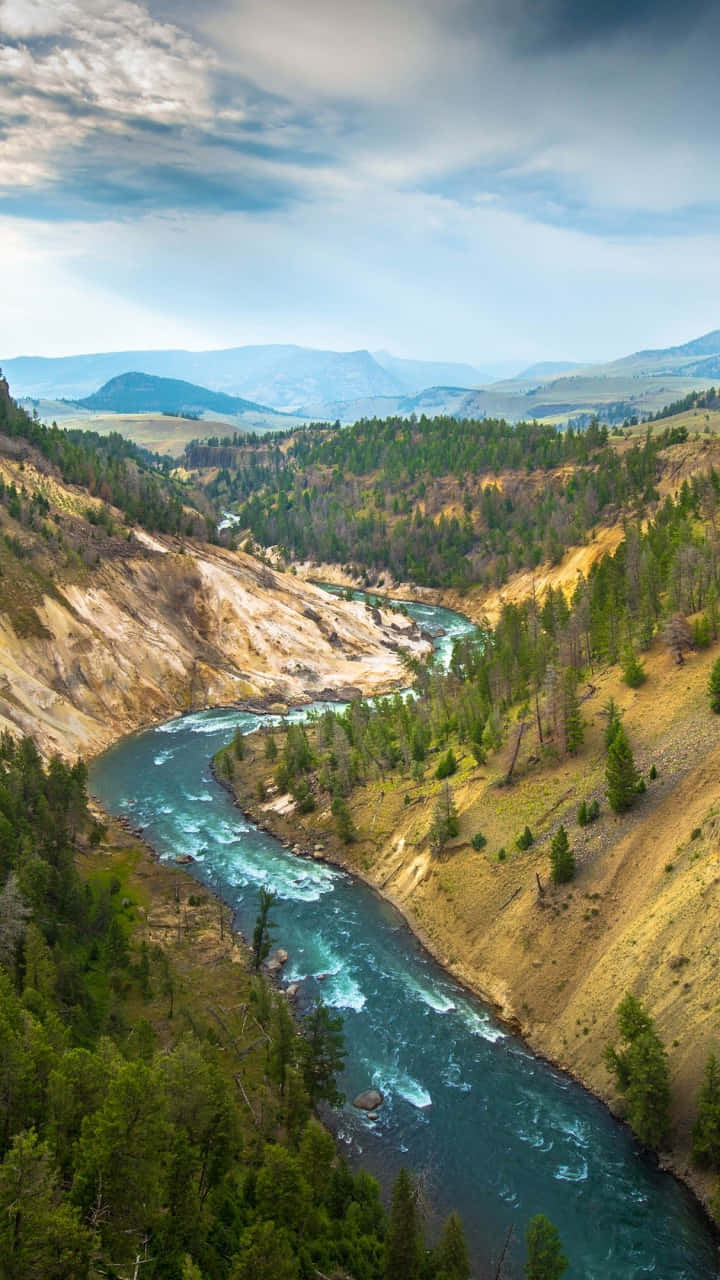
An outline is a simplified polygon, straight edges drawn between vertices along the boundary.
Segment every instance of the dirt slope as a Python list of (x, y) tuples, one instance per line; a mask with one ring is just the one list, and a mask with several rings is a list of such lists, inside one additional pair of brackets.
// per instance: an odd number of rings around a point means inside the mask
[[(375, 693), (406, 681), (397, 650), (426, 650), (411, 622), (398, 614), (337, 600), (291, 575), (278, 573), (245, 553), (122, 530), (109, 537), (85, 519), (88, 508), (102, 505), (24, 462), (0, 459), (0, 476), (29, 496), (38, 491), (49, 503), (53, 522), (47, 539), (35, 527), (16, 523), (4, 512), (4, 539), (0, 541), (0, 728), (32, 734), (43, 751), (92, 754), (137, 727), (184, 710), (240, 702), (287, 703), (319, 696), (331, 679), (333, 688)], [(60, 536), (66, 543), (62, 554), (50, 549)], [(68, 552), (70, 542), (81, 550)]]
[[(648, 682), (635, 692), (620, 684), (616, 669), (594, 674), (595, 692), (583, 703), (587, 740), (579, 757), (553, 765), (534, 762), (535, 742), (528, 742), (514, 787), (497, 786), (506, 768), (505, 751), (481, 768), (466, 756), (451, 783), (461, 822), (460, 834), (440, 859), (431, 855), (427, 838), (440, 785), (430, 768), (421, 784), (388, 777), (352, 795), (351, 808), (360, 836), (354, 845), (340, 846), (329, 810), (302, 817), (271, 795), (258, 816), (275, 831), (310, 848), (320, 840), (330, 856), (357, 871), (395, 901), (436, 956), (462, 980), (493, 1002), (536, 1048), (573, 1072), (611, 1105), (619, 1102), (602, 1060), (603, 1047), (616, 1036), (615, 1008), (628, 989), (648, 1003), (668, 1052), (673, 1086), (673, 1161), (703, 1195), (713, 1184), (688, 1167), (689, 1139), (695, 1099), (708, 1051), (720, 1045), (720, 719), (709, 711), (706, 693), (708, 673), (718, 649), (691, 656), (681, 668), (658, 646), (647, 656)], [(659, 775), (628, 816), (614, 817), (604, 798), (603, 706), (611, 694), (621, 706), (638, 767), (646, 774), (654, 762)], [(575, 881), (556, 890), (549, 882), (549, 842), (561, 821), (566, 825), (579, 864)], [(240, 781), (243, 802), (252, 800), (257, 779), (270, 769), (260, 751)], [(583, 829), (575, 821), (580, 800), (593, 797), (601, 800), (601, 820)], [(518, 853), (514, 841), (528, 822), (536, 838), (531, 850)], [(480, 854), (471, 847), (470, 838), (481, 830), (489, 842)]]

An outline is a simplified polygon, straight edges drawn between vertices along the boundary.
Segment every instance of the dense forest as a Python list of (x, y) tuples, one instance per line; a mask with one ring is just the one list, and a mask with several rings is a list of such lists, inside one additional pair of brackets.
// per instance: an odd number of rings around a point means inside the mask
[[(452, 1216), (437, 1246), (426, 1248), (410, 1175), (402, 1174), (389, 1217), (381, 1205), (377, 1183), (364, 1173), (353, 1175), (337, 1157), (333, 1138), (313, 1119), (313, 1103), (340, 1100), (334, 1078), (343, 1061), (341, 1022), (317, 1005), (296, 1025), (283, 998), (258, 977), (237, 978), (250, 983), (253, 1049), (259, 1041), (263, 1075), (250, 1100), (239, 1089), (218, 1029), (173, 1005), (176, 977), (164, 948), (137, 944), (133, 938), (133, 906), (108, 874), (81, 876), (74, 865), (78, 849), (101, 845), (105, 833), (88, 811), (85, 767), (53, 759), (44, 767), (31, 740), (15, 741), (6, 735), (0, 745), (0, 1273), (9, 1280), (61, 1280), (142, 1275), (170, 1280), (297, 1280), (324, 1275), (369, 1280), (467, 1280), (469, 1273), (461, 1226)], [(171, 1039), (161, 1043), (151, 1017), (158, 1000), (169, 1007)], [(403, 1248), (413, 1256), (404, 1268), (394, 1257)]]
[[(509, 424), (501, 420), (464, 421), (424, 417), (416, 421), (400, 419), (362, 421), (344, 430), (309, 428), (285, 441), (218, 443), (209, 496), (222, 503), (239, 502), (239, 522), (261, 546), (275, 546), (289, 559), (342, 564), (375, 581), (383, 572), (421, 585), (463, 588), (472, 583), (500, 586), (513, 570), (559, 560), (569, 546), (581, 544), (599, 522), (642, 510), (657, 497), (658, 454), (686, 438), (669, 430), (619, 450), (608, 443), (607, 428), (594, 421), (584, 432), (532, 423)], [(214, 447), (194, 446), (187, 461), (210, 466)]]
[(159, 458), (114, 432), (106, 436), (90, 431), (61, 429), (55, 425), (47, 426), (11, 401), (7, 385), (0, 376), (0, 434), (12, 442), (23, 441), (57, 470), (64, 482), (79, 486), (120, 510), (128, 521), (159, 532), (211, 537), (215, 536), (215, 521), (185, 509), (182, 488), (169, 474), (170, 460)]
[(343, 797), (358, 785), (396, 769), (423, 775), (430, 752), (446, 748), (451, 740), (473, 752), (478, 761), (504, 743), (509, 709), (519, 708), (520, 720), (534, 723), (538, 747), (561, 755), (573, 747), (569, 728), (576, 714), (578, 681), (597, 666), (621, 662), (628, 683), (642, 680), (642, 654), (660, 634), (679, 662), (690, 647), (707, 647), (720, 634), (720, 532), (717, 527), (720, 477), (713, 471), (684, 483), (676, 499), (667, 497), (650, 524), (628, 523), (625, 538), (615, 553), (597, 561), (567, 599), (561, 590), (503, 606), (497, 624), (455, 644), (448, 673), (407, 660), (418, 678), (413, 698), (391, 697), (372, 704), (354, 703), (343, 713), (326, 712), (313, 728), (315, 751), (300, 725), (289, 729), (277, 767), (277, 784), (308, 805), (309, 774), (321, 790)]
[(717, 409), (720, 405), (720, 398), (715, 387), (711, 387), (706, 391), (692, 391), (686, 396), (665, 406), (654, 414), (648, 415), (646, 421), (657, 421), (666, 419), (670, 417), (696, 409)]

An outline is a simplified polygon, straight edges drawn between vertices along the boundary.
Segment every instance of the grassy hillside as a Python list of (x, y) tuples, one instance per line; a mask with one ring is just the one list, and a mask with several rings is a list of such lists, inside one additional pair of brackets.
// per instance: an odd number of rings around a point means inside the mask
[(126, 372), (111, 379), (91, 395), (77, 401), (79, 406), (89, 410), (112, 411), (122, 413), (157, 412), (200, 414), (208, 410), (218, 413), (232, 415), (246, 411), (271, 412), (264, 406), (244, 399), (178, 379), (168, 379), (140, 372)]

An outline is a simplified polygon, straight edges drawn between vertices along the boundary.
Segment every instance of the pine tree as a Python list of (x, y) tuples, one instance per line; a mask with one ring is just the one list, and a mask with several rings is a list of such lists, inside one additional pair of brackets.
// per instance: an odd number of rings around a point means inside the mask
[(337, 1084), (336, 1077), (343, 1069), (346, 1053), (342, 1016), (331, 1013), (323, 1003), (319, 1001), (302, 1020), (302, 1038), (300, 1046), (300, 1053), (304, 1085), (311, 1105), (323, 1100), (334, 1106), (340, 1106), (345, 1099)]
[(619, 1050), (608, 1045), (604, 1055), (605, 1064), (613, 1075), (620, 1090), (625, 1094), (628, 1120), (634, 1131), (643, 1143), (654, 1148), (658, 1147), (666, 1136), (669, 1124), (670, 1092), (667, 1055), (648, 1012), (637, 998), (628, 993), (618, 1008), (618, 1019), (621, 1038), (624, 1044)]
[(432, 853), (440, 854), (447, 841), (458, 835), (459, 831), (459, 815), (452, 798), (452, 793), (448, 783), (446, 782), (437, 802), (429, 835)]
[(253, 969), (258, 972), (262, 963), (268, 956), (272, 942), (272, 937), (270, 927), (270, 914), (276, 895), (271, 891), (262, 886), (259, 895), (259, 909), (254, 928), (252, 943)]
[(606, 724), (604, 734), (604, 744), (606, 751), (609, 749), (617, 729), (621, 722), (620, 713), (619, 709), (613, 697), (610, 697), (608, 701), (602, 709), (602, 713), (606, 719)]
[(451, 746), (442, 758), (438, 764), (435, 777), (441, 780), (453, 775), (457, 770), (457, 761)]
[(633, 755), (623, 725), (618, 723), (608, 749), (606, 765), (606, 790), (610, 808), (617, 813), (626, 812), (633, 804), (637, 796), (640, 777), (635, 769)]
[(550, 850), (551, 878), (554, 884), (566, 883), (574, 877), (576, 867), (574, 854), (570, 846), (565, 826), (561, 825), (553, 838)]
[(710, 1053), (706, 1064), (703, 1082), (698, 1096), (696, 1120), (692, 1132), (692, 1157), (698, 1163), (720, 1169), (720, 1065), (714, 1053)]
[(574, 669), (568, 668), (565, 673), (563, 681), (563, 705), (565, 750), (570, 754), (575, 755), (584, 742), (584, 727), (577, 695), (577, 677)]
[(708, 690), (710, 697), (710, 706), (713, 712), (720, 714), (720, 658), (718, 658), (712, 668), (708, 686)]
[(526, 1242), (528, 1254), (528, 1260), (525, 1267), (525, 1280), (559, 1280), (567, 1269), (569, 1262), (563, 1251), (562, 1243), (557, 1229), (544, 1214), (539, 1214), (532, 1218), (526, 1230)]
[(346, 844), (351, 843), (356, 837), (356, 830), (349, 807), (341, 795), (337, 794), (332, 801), (331, 810), (335, 821), (338, 837)]
[(629, 650), (624, 660), (622, 677), (625, 684), (634, 689), (639, 687), (644, 684), (647, 678), (647, 673), (643, 663), (639, 661), (634, 652)]
[(444, 1280), (470, 1280), (471, 1273), (465, 1238), (461, 1221), (457, 1213), (452, 1212), (446, 1221), (437, 1254), (437, 1259), (439, 1266), (439, 1276)]
[(385, 1253), (385, 1280), (420, 1280), (421, 1246), (414, 1187), (408, 1172), (402, 1167), (393, 1187), (392, 1201)]

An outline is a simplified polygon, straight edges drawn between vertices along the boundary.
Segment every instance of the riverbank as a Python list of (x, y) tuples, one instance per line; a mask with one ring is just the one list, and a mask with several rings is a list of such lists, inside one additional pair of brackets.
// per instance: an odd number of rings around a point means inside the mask
[[(354, 874), (395, 905), (432, 956), (459, 981), (488, 1003), (538, 1054), (562, 1068), (620, 1116), (623, 1105), (602, 1062), (603, 1046), (616, 1038), (615, 1008), (625, 990), (632, 989), (647, 1003), (669, 1052), (674, 1098), (672, 1147), (661, 1154), (661, 1163), (684, 1181), (707, 1210), (715, 1181), (690, 1164), (689, 1149), (696, 1094), (718, 1023), (714, 918), (719, 883), (713, 807), (718, 767), (717, 726), (706, 714), (704, 692), (711, 655), (698, 655), (682, 674), (684, 720), (671, 696), (660, 705), (655, 695), (618, 687), (613, 672), (599, 674), (588, 726), (588, 757), (539, 771), (521, 764), (517, 788), (498, 792), (494, 770), (464, 759), (453, 785), (462, 831), (441, 861), (430, 857), (426, 841), (435, 799), (429, 777), (419, 786), (389, 777), (350, 799), (359, 838), (348, 846), (338, 840), (328, 802), (309, 815), (298, 814), (290, 798), (273, 795), (272, 767), (264, 757), (264, 736), (247, 739), (248, 751), (233, 780), (233, 795), (248, 816), (295, 851), (333, 863)], [(622, 820), (608, 817), (588, 831), (576, 829), (577, 796), (602, 792), (601, 718), (596, 713), (610, 694), (619, 698), (641, 767), (656, 763), (661, 776), (636, 811)], [(536, 894), (536, 870), (547, 880), (547, 841), (561, 820), (568, 824), (579, 861), (578, 878), (569, 888)], [(538, 840), (532, 850), (520, 855), (511, 846), (526, 813)], [(488, 853), (478, 856), (468, 839), (480, 825), (490, 838)], [(656, 651), (649, 660), (651, 676), (665, 675), (665, 655)], [(504, 862), (494, 856), (501, 843), (511, 851)], [(260, 782), (267, 798), (257, 799)]]
[(533, 595), (542, 600), (549, 589), (571, 593), (576, 587), (579, 574), (586, 576), (593, 565), (606, 555), (612, 555), (625, 537), (625, 527), (619, 523), (599, 528), (588, 545), (570, 548), (557, 564), (543, 563), (533, 569), (524, 569), (511, 574), (501, 587), (487, 587), (472, 585), (465, 588), (419, 586), (409, 582), (395, 581), (388, 572), (380, 573), (372, 584), (364, 576), (350, 574), (338, 564), (309, 562), (293, 562), (290, 572), (309, 584), (321, 582), (366, 593), (370, 596), (444, 607), (462, 614), (478, 625), (495, 625), (505, 603), (520, 603)]

